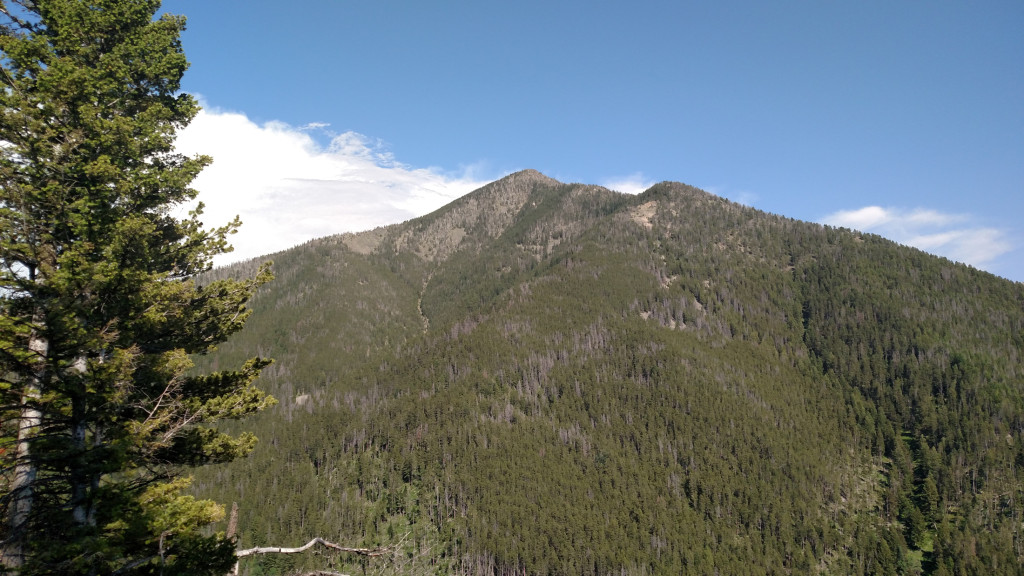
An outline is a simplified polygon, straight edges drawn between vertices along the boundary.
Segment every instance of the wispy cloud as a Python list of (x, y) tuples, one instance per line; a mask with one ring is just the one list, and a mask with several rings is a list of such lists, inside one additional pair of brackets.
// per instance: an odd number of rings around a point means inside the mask
[(759, 198), (757, 194), (746, 190), (735, 190), (719, 186), (703, 186), (702, 189), (717, 196), (729, 199), (730, 201), (752, 207)]
[(1015, 249), (1006, 232), (995, 228), (973, 226), (970, 214), (948, 214), (926, 209), (909, 209), (868, 206), (859, 209), (840, 211), (828, 215), (821, 219), (821, 223), (875, 233), (904, 244), (980, 268), (986, 268), (1004, 254)]
[(218, 265), (275, 252), (317, 237), (349, 231), (361, 231), (426, 214), (487, 183), (466, 174), (451, 176), (434, 169), (415, 169), (399, 164), (381, 144), (353, 131), (334, 136), (326, 147), (319, 144), (309, 133), (327, 127), (319, 122), (296, 128), (276, 121), (258, 125), (240, 113), (205, 109), (178, 135), (177, 150), (185, 154), (208, 154), (215, 160), (193, 183), (206, 207), (203, 218), (209, 227), (222, 224), (239, 215), (244, 225), (231, 239), (235, 251), (218, 259)]
[(324, 129), (328, 128), (330, 125), (329, 123), (321, 122), (311, 122), (299, 128), (299, 130), (308, 131)]
[(638, 172), (624, 177), (612, 178), (604, 181), (600, 184), (608, 189), (630, 194), (638, 194), (653, 186), (655, 182), (645, 178), (643, 174)]

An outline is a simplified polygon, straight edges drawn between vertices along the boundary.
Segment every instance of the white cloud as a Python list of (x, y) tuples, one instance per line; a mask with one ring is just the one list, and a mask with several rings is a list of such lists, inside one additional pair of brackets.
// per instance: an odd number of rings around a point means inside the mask
[(888, 224), (892, 220), (892, 216), (889, 211), (878, 206), (870, 206), (859, 209), (847, 211), (840, 211), (832, 214), (825, 217), (824, 222), (835, 226), (844, 227), (865, 231)]
[(840, 211), (825, 216), (821, 221), (826, 224), (875, 233), (907, 245), (983, 269), (1002, 255), (1015, 249), (1004, 231), (992, 228), (971, 226), (969, 215), (948, 214), (926, 209), (916, 209), (886, 208), (878, 206), (867, 206), (860, 209)]
[(202, 220), (210, 227), (221, 225), (239, 215), (244, 225), (231, 239), (235, 252), (219, 257), (218, 265), (276, 252), (317, 237), (349, 231), (361, 231), (426, 214), (487, 183), (466, 175), (453, 177), (432, 169), (414, 169), (400, 164), (378, 144), (357, 133), (349, 132), (334, 137), (326, 148), (318, 144), (308, 132), (327, 127), (319, 122), (296, 128), (276, 121), (259, 126), (243, 114), (205, 109), (178, 135), (177, 150), (187, 155), (208, 154), (215, 160), (193, 183), (206, 207)]
[(602, 183), (601, 185), (611, 190), (622, 192), (628, 194), (638, 194), (653, 186), (655, 182), (646, 179), (643, 174), (638, 172), (628, 176), (619, 178), (613, 178)]

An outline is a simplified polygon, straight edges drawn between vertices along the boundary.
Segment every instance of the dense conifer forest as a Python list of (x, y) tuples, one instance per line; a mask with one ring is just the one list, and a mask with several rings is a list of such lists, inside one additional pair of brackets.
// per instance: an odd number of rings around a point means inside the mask
[[(261, 438), (250, 458), (200, 469), (193, 483), (198, 495), (240, 505), (240, 546), (300, 546), (315, 536), (355, 546), (390, 546), (395, 553), (380, 559), (318, 554), (261, 557), (243, 562), (243, 574), (287, 574), (301, 569), (403, 574), (1021, 574), (1024, 544), (1024, 286), (873, 236), (770, 215), (677, 183), (662, 183), (635, 197), (588, 185), (563, 184), (529, 170), (508, 176), (422, 218), (378, 230), (319, 239), (272, 256), (276, 278), (252, 299), (253, 314), (241, 334), (197, 364), (215, 370), (255, 355), (276, 359), (259, 380), (280, 404), (236, 426)], [(214, 271), (203, 280), (252, 275), (259, 261)]]

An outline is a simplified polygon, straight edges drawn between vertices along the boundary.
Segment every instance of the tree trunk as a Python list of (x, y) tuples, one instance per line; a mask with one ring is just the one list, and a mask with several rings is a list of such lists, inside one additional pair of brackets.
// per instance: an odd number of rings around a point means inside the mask
[[(79, 396), (72, 399), (72, 413), (71, 436), (73, 454), (70, 467), (72, 519), (78, 526), (95, 525), (95, 517), (93, 509), (89, 502), (90, 488), (99, 483), (96, 475), (90, 472), (89, 460), (87, 453), (87, 421), (84, 385)], [(79, 357), (73, 365), (73, 371), (78, 374), (85, 375), (87, 368), (85, 358)]]
[[(237, 502), (233, 502), (230, 514), (226, 533), (226, 537), (229, 539), (236, 540), (238, 517), (238, 506)], [(231, 572), (227, 576), (237, 576), (239, 572), (239, 563), (236, 555), (236, 560)]]
[[(18, 424), (15, 470), (10, 492), (12, 497), (7, 518), (8, 537), (3, 547), (2, 558), (3, 565), (14, 573), (24, 564), (26, 553), (25, 549), (27, 523), (32, 510), (34, 499), (34, 486), (36, 478), (36, 465), (32, 462), (30, 452), (31, 440), (42, 422), (42, 413), (34, 404), (41, 398), (40, 385), (43, 379), (48, 351), (48, 340), (33, 329), (29, 342), (28, 348), (36, 357), (37, 368), (33, 377), (26, 382), (22, 394), (22, 403)], [(37, 313), (35, 320), (40, 321), (41, 314)]]

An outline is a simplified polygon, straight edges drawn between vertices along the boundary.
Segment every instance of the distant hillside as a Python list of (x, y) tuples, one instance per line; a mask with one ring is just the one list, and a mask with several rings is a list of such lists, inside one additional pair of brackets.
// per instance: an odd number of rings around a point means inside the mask
[[(317, 240), (273, 256), (277, 278), (256, 297), (246, 329), (206, 362), (213, 366), (257, 354), (277, 359), (261, 381), (281, 402), (268, 413), (237, 425), (255, 431), (262, 443), (246, 461), (201, 470), (195, 482), (200, 495), (241, 505), (241, 545), (298, 545), (317, 535), (351, 545), (394, 545), (399, 554), (367, 563), (346, 556), (262, 558), (243, 565), (250, 574), (284, 574), (300, 568), (414, 574), (1021, 574), (1024, 545), (1024, 286), (874, 236), (787, 219), (730, 202), (679, 183), (661, 183), (634, 197), (595, 186), (562, 183), (526, 170), (490, 184), (427, 216), (389, 227)], [(245, 274), (251, 263), (215, 271), (214, 275)]]

